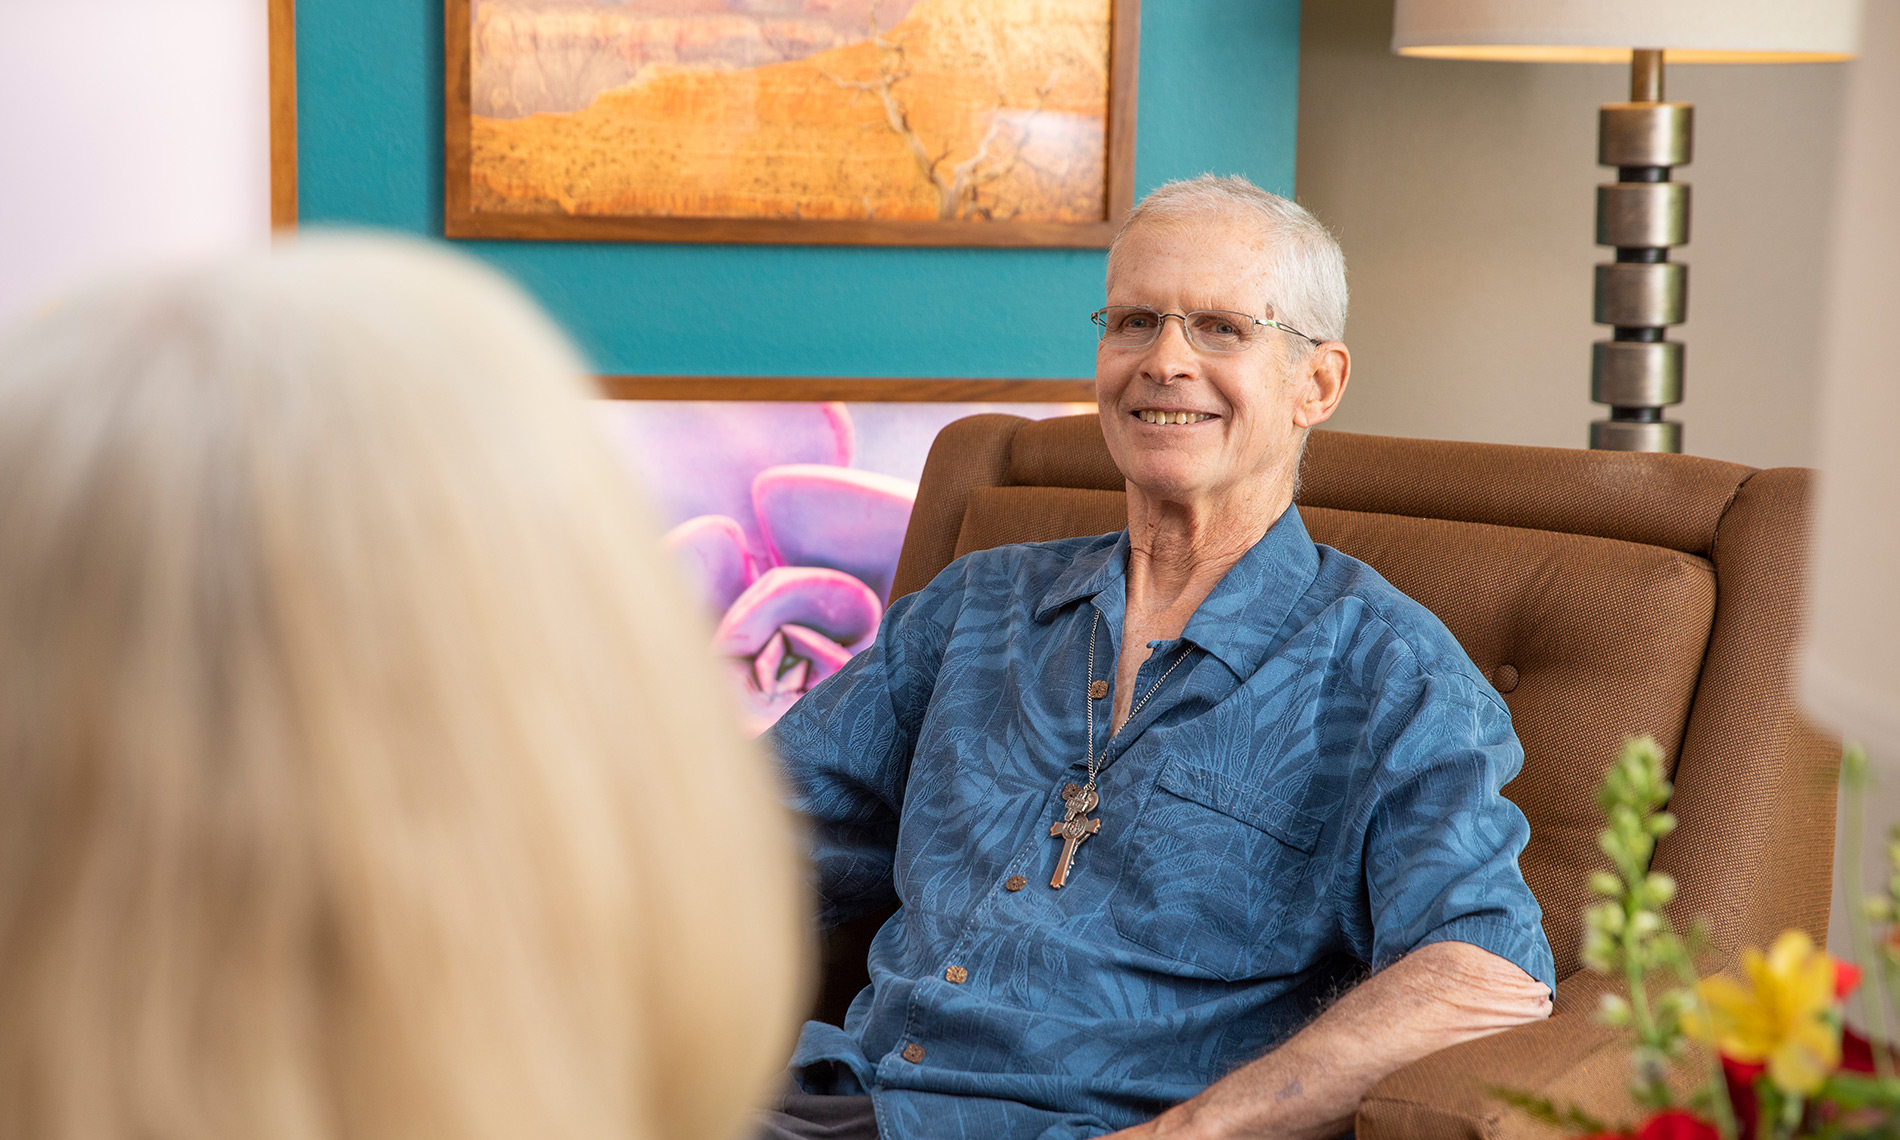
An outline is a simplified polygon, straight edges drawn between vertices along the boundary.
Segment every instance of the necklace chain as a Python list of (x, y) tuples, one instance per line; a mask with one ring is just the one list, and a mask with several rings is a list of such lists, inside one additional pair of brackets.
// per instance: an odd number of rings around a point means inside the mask
[[(1110, 743), (1106, 741), (1098, 757), (1093, 745), (1093, 705), (1096, 698), (1088, 693), (1085, 705), (1087, 726), (1087, 780), (1084, 790), (1092, 792), (1097, 788), (1096, 779), (1100, 761), (1106, 759)], [(1132, 721), (1141, 709), (1188, 655), (1184, 646), (1174, 661), (1131, 708), (1127, 721)], [(1094, 688), (1093, 668), (1097, 635), (1101, 618), (1098, 610), (1092, 620), (1087, 669), (1089, 689)]]

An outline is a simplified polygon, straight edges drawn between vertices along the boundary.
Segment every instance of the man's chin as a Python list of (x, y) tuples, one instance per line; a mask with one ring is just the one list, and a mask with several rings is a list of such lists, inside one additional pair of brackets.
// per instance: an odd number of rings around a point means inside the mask
[(1206, 464), (1168, 463), (1149, 463), (1124, 466), (1124, 474), (1132, 491), (1151, 501), (1188, 503), (1205, 500), (1215, 491), (1215, 485), (1207, 476), (1208, 470)]

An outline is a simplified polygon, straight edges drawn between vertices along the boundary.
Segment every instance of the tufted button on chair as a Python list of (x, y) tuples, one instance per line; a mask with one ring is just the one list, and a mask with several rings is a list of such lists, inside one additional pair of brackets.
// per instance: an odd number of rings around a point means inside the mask
[[(1685, 456), (1519, 447), (1315, 432), (1308, 446), (1297, 503), (1312, 538), (1363, 560), (1441, 618), (1506, 700), (1527, 756), (1522, 774), (1504, 791), (1528, 816), (1532, 834), (1520, 867), (1540, 902), (1560, 981), (1552, 1019), (1440, 1052), (1389, 1076), (1366, 1097), (1356, 1122), (1359, 1137), (1548, 1136), (1541, 1126), (1501, 1104), (1487, 1090), (1503, 1086), (1582, 1105), (1613, 1121), (1636, 1116), (1625, 1095), (1627, 1040), (1592, 1021), (1603, 980), (1578, 969), (1586, 875), (1605, 863), (1594, 842), (1601, 824), (1594, 793), (1623, 736), (1649, 732), (1661, 743), (1674, 781), (1678, 829), (1660, 844), (1654, 865), (1678, 879), (1677, 920), (1704, 920), (1713, 945), (1712, 970), (1790, 925), (1825, 939), (1829, 901), (1838, 746), (1797, 722), (1789, 680), (1802, 610), (1810, 471), (1765, 469)], [(958, 555), (997, 545), (1117, 531), (1126, 525), (1125, 490), (1092, 415), (1040, 421), (987, 414), (949, 424), (931, 448), (896, 575), (893, 597), (919, 589)], [(823, 1014), (836, 1018), (864, 980), (864, 950), (879, 918), (839, 930), (828, 945)]]

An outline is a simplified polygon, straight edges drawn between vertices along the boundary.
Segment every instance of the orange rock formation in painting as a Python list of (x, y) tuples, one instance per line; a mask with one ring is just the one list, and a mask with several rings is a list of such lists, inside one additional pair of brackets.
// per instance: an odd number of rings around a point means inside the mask
[(1103, 217), (1109, 0), (919, 0), (904, 19), (876, 37), (793, 61), (740, 69), (647, 67), (632, 83), (604, 92), (585, 110), (506, 119), (472, 118), (472, 201), (477, 211), (690, 217), (953, 218), (1091, 221)]

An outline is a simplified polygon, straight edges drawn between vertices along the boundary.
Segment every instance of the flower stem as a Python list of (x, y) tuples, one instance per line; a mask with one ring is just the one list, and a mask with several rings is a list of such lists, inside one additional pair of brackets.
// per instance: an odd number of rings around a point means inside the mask
[(1886, 1044), (1894, 1039), (1888, 1011), (1891, 1004), (1885, 956), (1875, 954), (1865, 908), (1861, 863), (1868, 772), (1864, 753), (1851, 743), (1843, 750), (1842, 783), (1848, 804), (1845, 823), (1843, 873), (1852, 955), (1862, 970), (1863, 985), (1856, 996), (1864, 1028), (1874, 1040), (1873, 1053), (1877, 1076), (1884, 1082), (1894, 1077), (1893, 1061)]
[[(1703, 1051), (1707, 1060), (1704, 1080), (1712, 1116), (1719, 1135), (1725, 1140), (1733, 1140), (1739, 1133), (1728, 1095), (1728, 1088), (1719, 1052), (1712, 1044)], [(1697, 985), (1698, 979), (1693, 960), (1678, 940), (1673, 944), (1670, 959), (1680, 981), (1694, 1006), (1696, 1019), (1704, 1026), (1712, 1024), (1710, 1011)]]
[(1785, 1138), (1793, 1138), (1797, 1134), (1804, 1115), (1805, 1103), (1804, 1098), (1796, 1094), (1786, 1093), (1781, 1102), (1780, 1116), (1776, 1126), (1776, 1135)]

